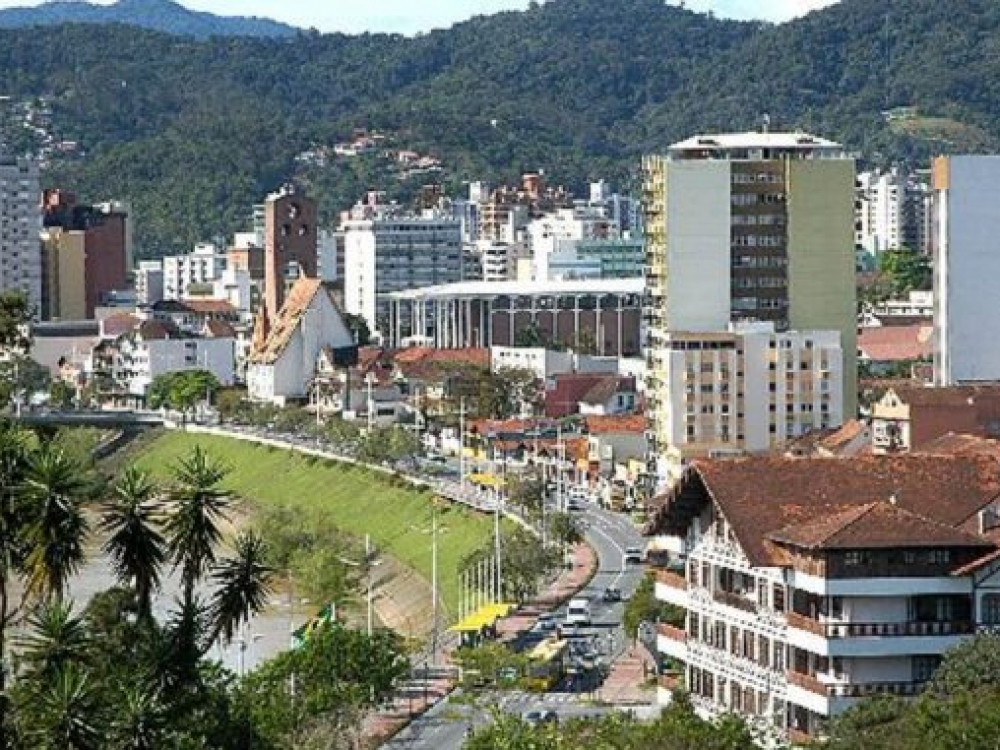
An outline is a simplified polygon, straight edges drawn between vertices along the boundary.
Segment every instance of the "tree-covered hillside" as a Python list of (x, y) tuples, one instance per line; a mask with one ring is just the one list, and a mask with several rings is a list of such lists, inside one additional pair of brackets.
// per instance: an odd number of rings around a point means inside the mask
[[(783, 26), (724, 21), (652, 0), (553, 0), (524, 12), (480, 17), (446, 30), (417, 36), (301, 34), (290, 40), (217, 39), (200, 42), (122, 27), (63, 26), (49, 29), (0, 32), (0, 94), (20, 98), (51, 95), (54, 127), (62, 138), (78, 141), (87, 156), (56, 161), (47, 178), (95, 198), (113, 195), (134, 201), (142, 253), (174, 251), (244, 224), (251, 204), (288, 177), (303, 178), (320, 196), (327, 220), (366, 189), (379, 188), (404, 196), (415, 181), (393, 180), (375, 156), (306, 165), (294, 158), (304, 151), (346, 140), (357, 127), (385, 132), (396, 146), (441, 159), (445, 184), (456, 188), (466, 179), (510, 180), (526, 169), (544, 169), (551, 180), (579, 189), (589, 178), (607, 177), (622, 183), (635, 173), (638, 157), (697, 131), (753, 128), (767, 112), (776, 128), (803, 128), (838, 140), (871, 159), (925, 159), (934, 152), (994, 150), (1000, 139), (1000, 5), (993, 0), (848, 0)], [(900, 108), (903, 116), (888, 118), (883, 113)]]

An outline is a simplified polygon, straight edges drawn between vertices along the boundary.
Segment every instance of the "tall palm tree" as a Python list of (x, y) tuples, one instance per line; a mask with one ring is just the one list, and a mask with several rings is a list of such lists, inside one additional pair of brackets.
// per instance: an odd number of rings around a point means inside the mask
[(115, 573), (121, 582), (135, 591), (140, 621), (151, 618), (153, 593), (160, 588), (161, 570), (167, 559), (166, 540), (159, 528), (162, 524), (164, 507), (158, 498), (159, 490), (148, 474), (130, 466), (115, 485), (113, 497), (106, 505), (98, 528), (108, 535), (102, 549), (110, 556)]
[(236, 630), (242, 625), (249, 622), (251, 616), (263, 609), (272, 590), (270, 579), (274, 571), (266, 562), (267, 548), (262, 538), (253, 532), (240, 534), (235, 543), (235, 556), (218, 564), (211, 577), (216, 589), (212, 600), (211, 615), (215, 636), (221, 635), (226, 642), (231, 641)]
[(82, 665), (86, 660), (91, 643), (83, 617), (73, 617), (72, 606), (59, 602), (50, 602), (35, 611), (28, 619), (29, 632), (19, 640), (23, 659), (29, 666), (31, 675), (48, 681), (66, 667)]
[(24, 529), (24, 538), (27, 548), (22, 567), (26, 582), (26, 595), (62, 599), (68, 579), (77, 572), (85, 557), (84, 544), (89, 528), (82, 508), (90, 495), (90, 485), (83, 467), (60, 450), (46, 445), (29, 458), (21, 492), (26, 502), (29, 518)]
[(179, 462), (173, 471), (174, 486), (169, 496), (173, 506), (165, 525), (168, 553), (175, 567), (181, 570), (185, 604), (190, 605), (194, 598), (195, 586), (217, 560), (216, 550), (222, 539), (220, 523), (227, 519), (226, 512), (231, 504), (231, 496), (219, 486), (229, 471), (210, 457), (197, 445), (188, 456)]

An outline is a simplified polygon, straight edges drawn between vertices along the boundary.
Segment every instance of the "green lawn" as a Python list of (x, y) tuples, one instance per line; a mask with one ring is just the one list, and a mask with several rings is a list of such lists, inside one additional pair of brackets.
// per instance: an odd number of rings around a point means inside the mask
[[(195, 445), (200, 445), (212, 456), (232, 469), (225, 486), (253, 506), (283, 504), (306, 513), (321, 514), (343, 531), (359, 538), (369, 533), (378, 548), (387, 551), (429, 581), (431, 576), (430, 534), (417, 532), (412, 527), (429, 530), (431, 525), (431, 495), (406, 486), (397, 486), (388, 478), (361, 468), (312, 460), (297, 453), (214, 436), (168, 432), (157, 438), (137, 456), (136, 463), (162, 477), (167, 476), (172, 466)], [(449, 617), (454, 620), (458, 596), (458, 564), (464, 556), (492, 537), (492, 518), (443, 502), (439, 507), (439, 581), (442, 599)]]

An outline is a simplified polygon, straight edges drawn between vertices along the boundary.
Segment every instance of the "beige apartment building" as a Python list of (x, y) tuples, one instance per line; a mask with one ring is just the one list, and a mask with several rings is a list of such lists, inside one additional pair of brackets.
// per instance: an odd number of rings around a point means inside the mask
[[(647, 248), (645, 317), (647, 326), (648, 387), (658, 454), (673, 448), (687, 454), (684, 444), (677, 445), (669, 420), (669, 400), (677, 388), (663, 365), (675, 333), (727, 332), (732, 322), (772, 323), (775, 332), (837, 332), (843, 360), (839, 372), (843, 417), (852, 418), (856, 410), (856, 310), (854, 232), (854, 163), (837, 143), (800, 133), (745, 133), (697, 136), (672, 146), (666, 155), (644, 158)], [(770, 446), (783, 436), (777, 429)]]

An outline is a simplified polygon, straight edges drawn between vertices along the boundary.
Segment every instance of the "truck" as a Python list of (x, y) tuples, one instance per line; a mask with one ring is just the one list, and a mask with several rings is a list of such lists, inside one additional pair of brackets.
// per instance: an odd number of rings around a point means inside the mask
[(587, 598), (575, 598), (570, 601), (568, 606), (566, 618), (566, 624), (590, 626), (591, 622), (591, 601)]

